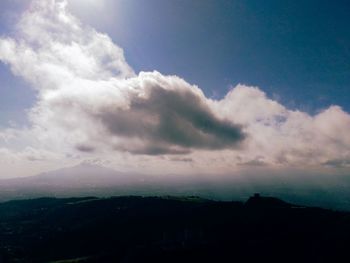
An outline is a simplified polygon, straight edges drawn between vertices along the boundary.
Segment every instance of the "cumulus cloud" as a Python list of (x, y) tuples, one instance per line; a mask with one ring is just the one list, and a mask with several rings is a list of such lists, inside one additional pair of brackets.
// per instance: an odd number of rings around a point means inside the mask
[(184, 81), (174, 76), (170, 76), (166, 77), (156, 72), (151, 73), (141, 73), (136, 80), (133, 80), (129, 85), (133, 85), (139, 89), (138, 93), (129, 97), (129, 106), (125, 109), (105, 108), (97, 113), (95, 117), (100, 120), (107, 128), (110, 134), (125, 138), (134, 138), (142, 142), (143, 147), (137, 146), (135, 150), (129, 147), (133, 143), (129, 141), (121, 146), (133, 152), (137, 152), (149, 154), (178, 153), (182, 153), (187, 152), (191, 149), (215, 149), (234, 148), (244, 137), (241, 127), (231, 122), (218, 118), (208, 105), (207, 100), (199, 89), (191, 86)]
[(68, 141), (78, 150), (85, 152), (92, 152), (102, 144), (103, 147), (109, 146), (114, 149), (143, 154), (178, 154), (187, 153), (194, 149), (213, 149), (234, 148), (245, 138), (241, 127), (216, 115), (209, 106), (206, 98), (198, 88), (190, 85), (176, 76), (164, 76), (157, 72), (140, 73), (137, 77), (125, 61), (122, 49), (113, 44), (109, 37), (83, 25), (66, 10), (66, 1), (35, 1), (29, 11), (25, 13), (17, 26), (17, 39), (2, 39), (0, 43), (0, 57), (5, 63), (9, 63), (14, 72), (30, 81), (39, 91), (40, 100), (30, 114), (33, 123), (45, 130), (64, 129), (66, 133), (70, 133)]
[[(16, 25), (13, 36), (0, 38), (0, 60), (11, 67), (12, 72), (30, 82), (36, 91), (38, 99), (34, 107), (30, 110), (29, 117), (32, 127), (25, 131), (0, 131), (0, 138), (6, 139), (6, 143), (16, 137), (23, 145), (27, 142), (32, 149), (37, 148), (65, 155), (72, 152), (90, 156), (124, 152), (136, 155), (156, 156), (170, 154), (187, 155), (183, 158), (166, 158), (177, 163), (181, 161), (194, 163), (205, 169), (209, 167), (230, 170), (234, 166), (299, 166), (328, 165), (336, 162), (337, 166), (348, 165), (350, 158), (350, 136), (347, 135), (350, 128), (350, 115), (337, 106), (332, 106), (313, 116), (301, 111), (292, 111), (270, 98), (259, 88), (239, 85), (231, 90), (223, 99), (215, 100), (207, 98), (199, 88), (176, 76), (165, 76), (156, 71), (135, 73), (127, 63), (122, 50), (105, 34), (100, 33), (88, 26), (84, 25), (67, 11), (67, 0), (35, 0)], [(147, 165), (152, 165), (152, 161), (146, 160)], [(21, 135), (28, 139), (18, 139)]]
[(342, 159), (349, 159), (350, 147), (350, 138), (346, 132), (350, 127), (350, 115), (342, 110), (339, 106), (332, 106), (312, 116), (304, 112), (289, 110), (282, 105), (268, 98), (264, 92), (257, 88), (239, 85), (227, 94), (223, 100), (213, 102), (216, 111), (220, 112), (225, 118), (233, 120), (237, 123), (245, 126), (247, 134), (251, 135), (246, 149), (242, 152), (241, 156), (245, 156), (246, 161), (251, 161), (256, 159), (257, 154), (260, 162), (278, 165), (314, 165), (323, 163), (336, 157)]

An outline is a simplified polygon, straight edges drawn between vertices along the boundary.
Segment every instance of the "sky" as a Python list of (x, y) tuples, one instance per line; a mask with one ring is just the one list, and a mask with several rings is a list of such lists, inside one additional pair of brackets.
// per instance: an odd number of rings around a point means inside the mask
[[(208, 97), (222, 98), (231, 87), (240, 83), (261, 87), (270, 97), (274, 96), (289, 108), (296, 109), (302, 108), (312, 114), (332, 104), (341, 105), (345, 110), (350, 111), (348, 88), (349, 84), (350, 34), (348, 29), (350, 5), (345, 1), (282, 1), (172, 1), (150, 0), (146, 5), (136, 1), (121, 1), (115, 6), (117, 19), (100, 24), (96, 21), (92, 21), (95, 27), (111, 36), (125, 51), (129, 63), (137, 72), (141, 70), (158, 70), (164, 74), (175, 74), (184, 78), (190, 83), (199, 85)], [(88, 24), (91, 14), (86, 17), (81, 16)], [(106, 1), (110, 6), (113, 1)]]
[(16, 1), (2, 0), (0, 6), (2, 11), (0, 15), (0, 152), (1, 178), (32, 175), (46, 171), (89, 161), (124, 171), (155, 173), (200, 173), (237, 175), (242, 173), (309, 174), (348, 175), (350, 168), (350, 91), (350, 33), (348, 29), (350, 5), (343, 1), (223, 1), (99, 0), (38, 0)]

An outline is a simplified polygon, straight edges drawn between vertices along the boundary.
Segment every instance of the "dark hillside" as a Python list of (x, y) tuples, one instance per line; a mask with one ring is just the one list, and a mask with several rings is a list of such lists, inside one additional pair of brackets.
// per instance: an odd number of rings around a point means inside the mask
[(245, 203), (237, 202), (216, 202), (194, 197), (175, 198), (169, 197), (138, 197), (133, 196), (102, 199), (92, 198), (74, 198), (62, 199), (46, 198), (18, 201), (12, 201), (0, 204), (0, 252), (2, 262), (340, 262), (340, 258), (350, 259), (347, 247), (350, 241), (350, 214), (315, 208), (307, 208), (288, 204), (279, 199), (254, 196)]

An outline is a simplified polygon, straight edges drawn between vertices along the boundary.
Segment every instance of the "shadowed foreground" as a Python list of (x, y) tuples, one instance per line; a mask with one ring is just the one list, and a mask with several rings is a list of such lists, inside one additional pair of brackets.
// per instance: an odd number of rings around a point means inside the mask
[(308, 208), (291, 205), (275, 198), (267, 198), (256, 195), (245, 203), (237, 202), (216, 202), (193, 197), (178, 198), (172, 197), (117, 197), (105, 199), (91, 198), (74, 198), (62, 199), (46, 198), (8, 202), (0, 204), (0, 262), (214, 262), (347, 262), (350, 258), (347, 248), (350, 241), (350, 213), (338, 212), (316, 208)]

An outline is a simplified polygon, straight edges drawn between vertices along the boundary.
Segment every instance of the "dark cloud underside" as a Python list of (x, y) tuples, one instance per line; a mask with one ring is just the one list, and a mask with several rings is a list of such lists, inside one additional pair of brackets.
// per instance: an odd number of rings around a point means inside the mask
[(189, 152), (191, 148), (202, 149), (223, 149), (236, 147), (245, 137), (240, 126), (231, 123), (216, 117), (200, 96), (189, 90), (170, 90), (157, 86), (151, 88), (147, 97), (140, 97), (136, 96), (132, 98), (129, 109), (123, 110), (112, 111), (107, 108), (105, 112), (100, 112), (97, 116), (107, 128), (110, 133), (119, 137), (130, 138), (136, 138), (144, 141), (144, 145), (140, 148), (131, 150), (132, 152), (152, 155), (170, 153), (168, 154), (184, 153)]

